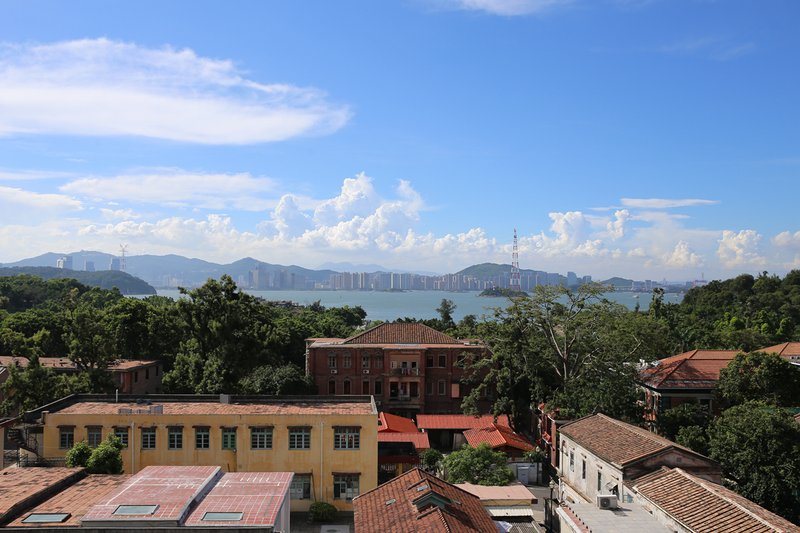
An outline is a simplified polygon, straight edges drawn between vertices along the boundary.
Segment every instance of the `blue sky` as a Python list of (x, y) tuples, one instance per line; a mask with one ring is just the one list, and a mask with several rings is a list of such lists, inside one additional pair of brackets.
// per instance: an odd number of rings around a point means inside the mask
[(728, 277), (742, 272), (783, 272), (800, 266), (800, 227), (795, 216), (800, 174), (800, 4), (791, 0), (462, 0), (207, 2), (44, 2), (27, 0), (0, 3), (0, 261), (9, 262), (48, 251), (99, 250), (113, 252), (124, 242), (132, 253), (175, 253), (222, 262), (250, 256), (269, 262), (313, 267), (332, 261), (382, 264), (389, 268), (446, 272), (484, 261), (509, 262), (513, 228), (519, 230), (521, 267), (592, 275), (679, 279)]

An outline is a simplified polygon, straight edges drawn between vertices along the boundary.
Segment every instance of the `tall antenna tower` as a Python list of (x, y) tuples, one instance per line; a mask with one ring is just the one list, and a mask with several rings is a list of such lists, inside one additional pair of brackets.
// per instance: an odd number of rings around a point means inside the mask
[(126, 271), (126, 254), (128, 249), (128, 245), (126, 244), (121, 244), (120, 247), (121, 256), (120, 259), (120, 270), (124, 272)]
[(517, 231), (515, 227), (514, 232), (512, 254), (512, 265), (509, 284), (510, 291), (521, 291), (521, 283), (519, 265)]

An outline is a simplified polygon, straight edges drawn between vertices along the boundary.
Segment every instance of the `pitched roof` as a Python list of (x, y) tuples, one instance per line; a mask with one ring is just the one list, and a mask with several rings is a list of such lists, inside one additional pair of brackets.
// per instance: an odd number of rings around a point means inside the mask
[(463, 431), (469, 429), (487, 427), (493, 424), (509, 428), (510, 424), (507, 415), (499, 415), (495, 423), (494, 415), (485, 415), (475, 416), (471, 415), (419, 414), (417, 417), (417, 426), (421, 429), (428, 430), (435, 429), (458, 430)]
[(521, 483), (517, 481), (505, 486), (488, 486), (465, 483), (456, 484), (456, 486), (472, 494), (482, 500), (498, 501), (503, 500), (521, 500), (526, 501), (532, 504), (537, 502), (536, 496), (526, 487)]
[(378, 432), (377, 439), (378, 443), (387, 442), (399, 442), (403, 443), (407, 442), (412, 443), (417, 450), (426, 449), (430, 448), (429, 437), (428, 433), (416, 432), (410, 432), (406, 433), (400, 432)]
[(378, 432), (389, 432), (412, 433), (419, 431), (413, 420), (403, 417), (380, 411), (379, 416), (380, 423)]
[(635, 491), (652, 502), (676, 520), (696, 533), (736, 533), (746, 531), (750, 533), (800, 531), (800, 527), (793, 524), (732, 491), (720, 485), (702, 479), (692, 475), (679, 468), (662, 467), (662, 469), (637, 479), (633, 483)]
[(714, 388), (719, 379), (720, 371), (741, 351), (733, 350), (694, 350), (659, 360), (655, 366), (643, 369), (639, 375), (646, 385), (655, 388)]
[(565, 424), (559, 428), (559, 433), (568, 437), (577, 444), (585, 448), (603, 460), (623, 468), (644, 458), (672, 448), (681, 450), (692, 455), (702, 457), (712, 463), (712, 461), (697, 453), (644, 429), (625, 423), (602, 414), (594, 414)]
[(523, 436), (512, 431), (510, 428), (499, 425), (492, 424), (486, 427), (475, 428), (464, 431), (464, 436), (470, 446), (475, 447), (486, 442), (492, 448), (497, 448), (506, 446), (524, 451), (529, 451), (535, 448), (528, 439)]
[[(73, 371), (77, 370), (77, 366), (71, 359), (64, 357), (40, 357), (39, 362), (42, 367), (56, 370)], [(130, 370), (136, 368), (141, 368), (158, 364), (157, 360), (129, 360), (119, 359), (108, 367), (112, 371)], [(29, 364), (29, 358), (18, 356), (0, 356), (0, 365), (5, 367), (15, 365), (25, 369)]]
[(13, 519), (31, 505), (35, 504), (64, 487), (68, 486), (85, 475), (85, 470), (81, 468), (64, 468), (60, 467), (46, 468), (22, 468), (10, 467), (0, 471), (0, 524)]
[(760, 349), (756, 351), (767, 353), (775, 353), (785, 358), (795, 361), (800, 360), (800, 342), (785, 342), (777, 345)]
[(415, 532), (485, 533), (497, 531), (494, 523), (477, 497), (453, 485), (415, 468), (370, 491), (360, 495), (353, 500), (355, 525), (356, 531)]
[(464, 344), (452, 337), (423, 324), (417, 323), (396, 323), (384, 323), (344, 340), (341, 344), (370, 344), (375, 345), (390, 344)]

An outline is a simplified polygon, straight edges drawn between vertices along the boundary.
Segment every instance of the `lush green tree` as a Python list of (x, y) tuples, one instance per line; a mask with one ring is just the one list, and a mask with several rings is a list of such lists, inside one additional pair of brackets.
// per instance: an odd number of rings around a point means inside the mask
[(507, 456), (502, 452), (492, 450), (489, 445), (484, 443), (475, 448), (465, 445), (461, 449), (448, 454), (442, 461), (442, 466), (446, 473), (449, 483), (461, 483), (465, 482), (482, 485), (505, 485), (514, 480), (514, 474), (507, 465)]
[(720, 372), (720, 378), (717, 385), (717, 394), (729, 405), (735, 405), (751, 400), (761, 400), (781, 406), (788, 407), (797, 405), (800, 400), (800, 372), (787, 360), (775, 354), (766, 354), (759, 351), (746, 354), (740, 353)]
[(706, 428), (710, 421), (710, 414), (707, 407), (698, 403), (684, 403), (666, 410), (658, 415), (658, 430), (661, 435), (671, 440), (675, 440), (681, 428), (689, 426), (698, 426), (702, 428)]
[(94, 474), (121, 474), (123, 471), (123, 463), (121, 453), (123, 447), (119, 438), (113, 435), (109, 435), (107, 439), (94, 448), (85, 464), (89, 473)]
[(316, 387), (312, 379), (300, 368), (292, 364), (288, 364), (275, 367), (268, 365), (257, 367), (239, 381), (239, 390), (244, 394), (287, 395), (301, 395), (316, 394)]
[(112, 342), (112, 333), (108, 330), (104, 315), (102, 311), (86, 303), (80, 303), (73, 309), (69, 309), (65, 338), (68, 348), (68, 356), (76, 365), (79, 370), (106, 370), (115, 359)]
[(442, 453), (432, 447), (424, 450), (419, 454), (420, 462), (422, 469), (430, 473), (435, 473), (438, 469), (442, 462), (444, 457)]
[(709, 455), (709, 447), (707, 431), (705, 427), (695, 425), (681, 426), (677, 433), (675, 440), (677, 443), (692, 450), (704, 455)]
[(54, 375), (53, 371), (40, 365), (38, 358), (35, 354), (30, 359), (26, 368), (10, 365), (7, 369), (9, 376), (0, 387), (5, 398), (0, 407), (2, 414), (11, 415), (30, 410), (49, 403), (57, 399), (61, 390), (58, 377)]
[(455, 328), (455, 323), (453, 319), (452, 314), (457, 307), (452, 300), (446, 299), (442, 299), (440, 305), (436, 310), (440, 317), (441, 322), (443, 327), (448, 330)]
[(65, 458), (66, 467), (86, 467), (89, 460), (92, 454), (92, 449), (85, 440), (75, 443), (71, 449), (67, 451)]
[(710, 456), (721, 464), (725, 478), (730, 480), (732, 488), (743, 496), (796, 523), (800, 520), (800, 426), (787, 411), (764, 402), (750, 401), (726, 410), (712, 423), (708, 431)]

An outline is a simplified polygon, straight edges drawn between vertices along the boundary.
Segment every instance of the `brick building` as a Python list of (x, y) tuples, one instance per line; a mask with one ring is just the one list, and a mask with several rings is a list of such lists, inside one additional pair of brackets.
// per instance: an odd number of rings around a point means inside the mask
[[(460, 413), (462, 400), (469, 390), (462, 380), (466, 371), (457, 364), (463, 359), (488, 356), (488, 349), (482, 342), (473, 340), (459, 340), (419, 323), (386, 323), (346, 339), (318, 338), (307, 339), (306, 371), (315, 381), (319, 394), (334, 395), (372, 394), (380, 410), (411, 418), (420, 413)], [(488, 411), (488, 401), (479, 406), (483, 412)]]

